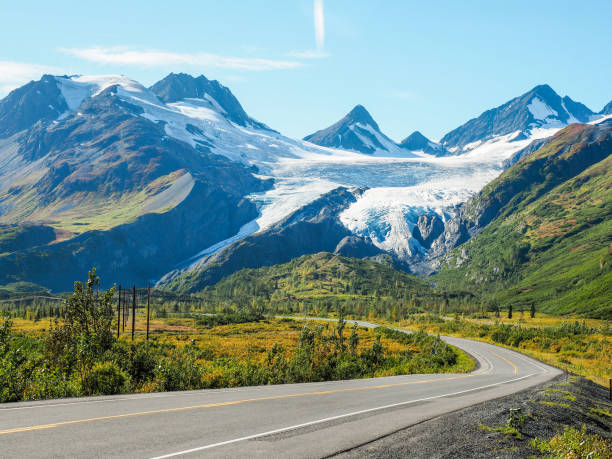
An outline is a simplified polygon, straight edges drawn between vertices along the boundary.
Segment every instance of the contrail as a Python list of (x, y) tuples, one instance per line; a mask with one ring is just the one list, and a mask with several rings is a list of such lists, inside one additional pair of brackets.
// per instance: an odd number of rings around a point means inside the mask
[(322, 50), (324, 46), (325, 36), (324, 15), (323, 4), (323, 0), (314, 0), (314, 19), (315, 37), (316, 41), (317, 49)]

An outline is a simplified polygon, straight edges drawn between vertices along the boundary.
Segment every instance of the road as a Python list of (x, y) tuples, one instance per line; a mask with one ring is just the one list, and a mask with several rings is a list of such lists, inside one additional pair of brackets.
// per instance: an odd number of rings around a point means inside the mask
[[(515, 352), (485, 343), (443, 336), (445, 341), (466, 351), (478, 361), (478, 368), (470, 374), (407, 375), (359, 380), (148, 394), (122, 395), (8, 404), (0, 407), (0, 457), (128, 457), (132, 458), (195, 457), (324, 457), (353, 448), (414, 424), (467, 406), (513, 393), (555, 378), (561, 371)], [(359, 322), (365, 327), (373, 324)]]

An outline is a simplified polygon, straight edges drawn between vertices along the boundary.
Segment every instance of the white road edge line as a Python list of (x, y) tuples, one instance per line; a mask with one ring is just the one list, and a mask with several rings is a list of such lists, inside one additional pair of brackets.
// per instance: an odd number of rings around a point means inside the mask
[(541, 373), (532, 373), (525, 376), (465, 390), (451, 393), (444, 394), (392, 404), (353, 412), (312, 421), (300, 424), (251, 435), (216, 443), (164, 455), (154, 457), (150, 459), (163, 459), (187, 454), (230, 444), (243, 441), (284, 432), (322, 423), (357, 415), (420, 402), (439, 398), (461, 394), (500, 385), (525, 379)]

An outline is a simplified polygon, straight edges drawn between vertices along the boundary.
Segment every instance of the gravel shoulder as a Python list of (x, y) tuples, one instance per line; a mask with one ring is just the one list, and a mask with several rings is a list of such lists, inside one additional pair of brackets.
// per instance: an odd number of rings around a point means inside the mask
[[(584, 378), (575, 376), (559, 376), (549, 382), (510, 396), (486, 402), (420, 423), (337, 455), (342, 458), (360, 458), (365, 457), (388, 458), (404, 457), (419, 458), (520, 458), (541, 457), (542, 453), (530, 445), (532, 438), (549, 439), (568, 426), (580, 429), (584, 425), (588, 434), (596, 434), (612, 442), (612, 403), (608, 398), (608, 390)], [(520, 438), (494, 429), (505, 427), (511, 409), (519, 409), (524, 418), (524, 424), (520, 431)]]

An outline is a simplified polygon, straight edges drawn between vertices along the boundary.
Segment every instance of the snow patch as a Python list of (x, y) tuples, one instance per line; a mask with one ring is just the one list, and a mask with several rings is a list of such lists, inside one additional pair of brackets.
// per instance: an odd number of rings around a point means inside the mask
[(534, 97), (530, 103), (527, 107), (535, 119), (544, 121), (551, 117), (555, 118), (558, 117), (558, 113), (541, 100), (539, 97)]
[(607, 114), (609, 115), (598, 115), (599, 117), (592, 120), (587, 123), (594, 125), (599, 124), (607, 120), (612, 119), (612, 114)]

